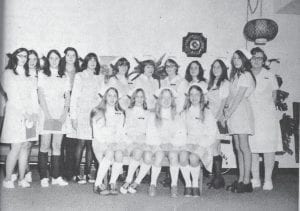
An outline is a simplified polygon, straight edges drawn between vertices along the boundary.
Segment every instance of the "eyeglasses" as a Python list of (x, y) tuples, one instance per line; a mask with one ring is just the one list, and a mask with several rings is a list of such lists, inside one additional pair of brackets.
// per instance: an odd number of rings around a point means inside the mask
[(257, 61), (263, 61), (263, 57), (256, 57), (254, 56), (250, 59)]

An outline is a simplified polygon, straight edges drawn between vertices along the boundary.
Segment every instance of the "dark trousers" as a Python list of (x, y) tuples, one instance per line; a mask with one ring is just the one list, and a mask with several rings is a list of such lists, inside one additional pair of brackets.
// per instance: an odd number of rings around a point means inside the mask
[[(85, 164), (84, 173), (86, 175), (90, 174), (91, 167), (93, 160), (96, 161), (92, 146), (92, 140), (78, 140), (75, 152), (75, 164), (74, 169), (75, 175), (79, 175), (80, 173), (80, 165), (82, 158), (84, 148), (86, 148), (85, 160)], [(95, 163), (97, 166), (96, 162)], [(97, 170), (97, 167), (96, 168)]]
[(76, 175), (75, 168), (75, 154), (78, 140), (77, 139), (69, 138), (65, 136), (63, 139), (61, 149), (61, 171), (66, 179), (69, 180), (74, 176)]

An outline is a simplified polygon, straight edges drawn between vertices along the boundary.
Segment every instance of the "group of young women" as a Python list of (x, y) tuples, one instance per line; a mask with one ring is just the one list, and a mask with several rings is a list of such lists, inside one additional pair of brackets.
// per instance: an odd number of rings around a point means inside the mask
[[(221, 175), (222, 161), (220, 154), (220, 127), (228, 126), (229, 134), (232, 135), (238, 162), (239, 176), (237, 181), (227, 187), (230, 191), (240, 193), (253, 191), (253, 187), (261, 187), (259, 168), (259, 153), (264, 153), (265, 168), (264, 191), (273, 189), (271, 174), (273, 169), (275, 151), (280, 150), (278, 129), (279, 123), (276, 118), (274, 101), (278, 87), (274, 75), (263, 67), (267, 58), (263, 50), (256, 48), (251, 50), (252, 58), (248, 59), (241, 50), (234, 51), (231, 61), (231, 72), (228, 80), (227, 68), (223, 60), (217, 59), (212, 63), (208, 81), (203, 77), (204, 71), (199, 61), (192, 61), (187, 67), (184, 79), (178, 74), (179, 66), (174, 59), (168, 58), (163, 65), (167, 78), (159, 80), (152, 78), (156, 67), (154, 59), (142, 60), (142, 74), (133, 79), (129, 77), (130, 63), (126, 58), (119, 58), (108, 75), (102, 71), (96, 53), (89, 53), (80, 64), (76, 49), (67, 47), (63, 58), (57, 50), (49, 50), (42, 68), (36, 51), (20, 48), (10, 55), (8, 64), (2, 78), (3, 95), (7, 98), (5, 106), (5, 115), (1, 138), (1, 143), (11, 143), (11, 148), (6, 161), (6, 176), (2, 186), (6, 188), (14, 188), (16, 162), (18, 162), (18, 185), (22, 187), (30, 187), (30, 176), (28, 170), (28, 160), (32, 141), (40, 140), (40, 148), (38, 157), (41, 186), (48, 187), (50, 176), (52, 185), (64, 186), (69, 184), (63, 177), (68, 179), (72, 178), (81, 185), (87, 182), (94, 183), (94, 192), (101, 195), (118, 194), (117, 180), (123, 169), (124, 158), (129, 157), (127, 176), (120, 188), (121, 194), (136, 193), (142, 180), (151, 169), (151, 179), (149, 189), (149, 196), (155, 196), (157, 183), (163, 160), (169, 160), (171, 183), (171, 196), (176, 198), (179, 171), (181, 171), (185, 185), (184, 196), (200, 196), (198, 181), (201, 165), (214, 174), (209, 186), (215, 188), (225, 187), (224, 179)], [(94, 155), (98, 164), (97, 175), (95, 181), (90, 175), (90, 168)], [(84, 147), (87, 153), (85, 158), (87, 163), (84, 174), (80, 175), (79, 170)], [(51, 169), (48, 177), (48, 152), (51, 152)], [(68, 176), (62, 174), (62, 163), (69, 172)], [(111, 172), (108, 184), (104, 181), (111, 166)], [(67, 163), (62, 162), (62, 152)], [(253, 179), (250, 181), (251, 165)]]

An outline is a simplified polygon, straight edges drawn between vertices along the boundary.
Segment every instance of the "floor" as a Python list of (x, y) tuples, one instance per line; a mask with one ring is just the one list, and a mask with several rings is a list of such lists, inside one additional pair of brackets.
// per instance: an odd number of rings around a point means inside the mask
[[(298, 210), (299, 196), (299, 175), (297, 171), (286, 171), (278, 172), (274, 180), (274, 191), (264, 191), (261, 189), (257, 189), (252, 193), (239, 194), (228, 192), (224, 189), (218, 190), (207, 189), (206, 184), (210, 178), (204, 177), (204, 187), (203, 194), (198, 198), (185, 198), (183, 195), (183, 186), (180, 181), (179, 190), (180, 196), (177, 198), (170, 198), (169, 189), (159, 185), (157, 197), (150, 197), (146, 194), (148, 185), (142, 184), (137, 194), (132, 194), (113, 196), (102, 196), (92, 193), (92, 184), (80, 185), (71, 182), (68, 187), (57, 187), (41, 188), (39, 182), (38, 173), (34, 169), (32, 187), (27, 189), (18, 188), (9, 190), (1, 188), (0, 207), (0, 211), (13, 210), (80, 210), (129, 210), (153, 210), (157, 211), (182, 210), (186, 211), (191, 210), (256, 210)], [(230, 172), (224, 175), (227, 184), (230, 184), (236, 177)], [(1, 166), (0, 179), (3, 180), (3, 166)], [(164, 178), (160, 175), (160, 181)]]

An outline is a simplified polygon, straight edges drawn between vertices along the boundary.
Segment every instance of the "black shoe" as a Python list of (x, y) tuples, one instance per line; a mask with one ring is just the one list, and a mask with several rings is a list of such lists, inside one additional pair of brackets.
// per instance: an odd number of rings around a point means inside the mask
[(246, 194), (246, 191), (248, 193), (253, 192), (253, 189), (251, 181), (250, 183), (246, 184), (244, 184), (243, 189), (243, 190)]
[(237, 185), (236, 191), (234, 192), (239, 193), (244, 193), (245, 191), (244, 190), (244, 186), (245, 186), (243, 182), (239, 182)]
[(207, 183), (208, 189), (210, 189), (214, 187), (215, 179), (217, 177), (213, 176), (211, 180), (209, 180), (211, 181)]
[(227, 186), (226, 189), (227, 191), (236, 192), (237, 187), (238, 183), (237, 181), (234, 181), (232, 184)]
[(192, 192), (192, 188), (190, 187), (188, 187), (184, 189), (184, 196), (187, 197), (191, 197), (193, 195)]
[(192, 196), (195, 197), (199, 197), (200, 196), (200, 192), (199, 187), (193, 187), (192, 190)]
[(213, 182), (212, 187), (216, 189), (224, 188), (225, 186), (225, 181), (222, 175), (218, 175), (220, 176), (216, 176)]

